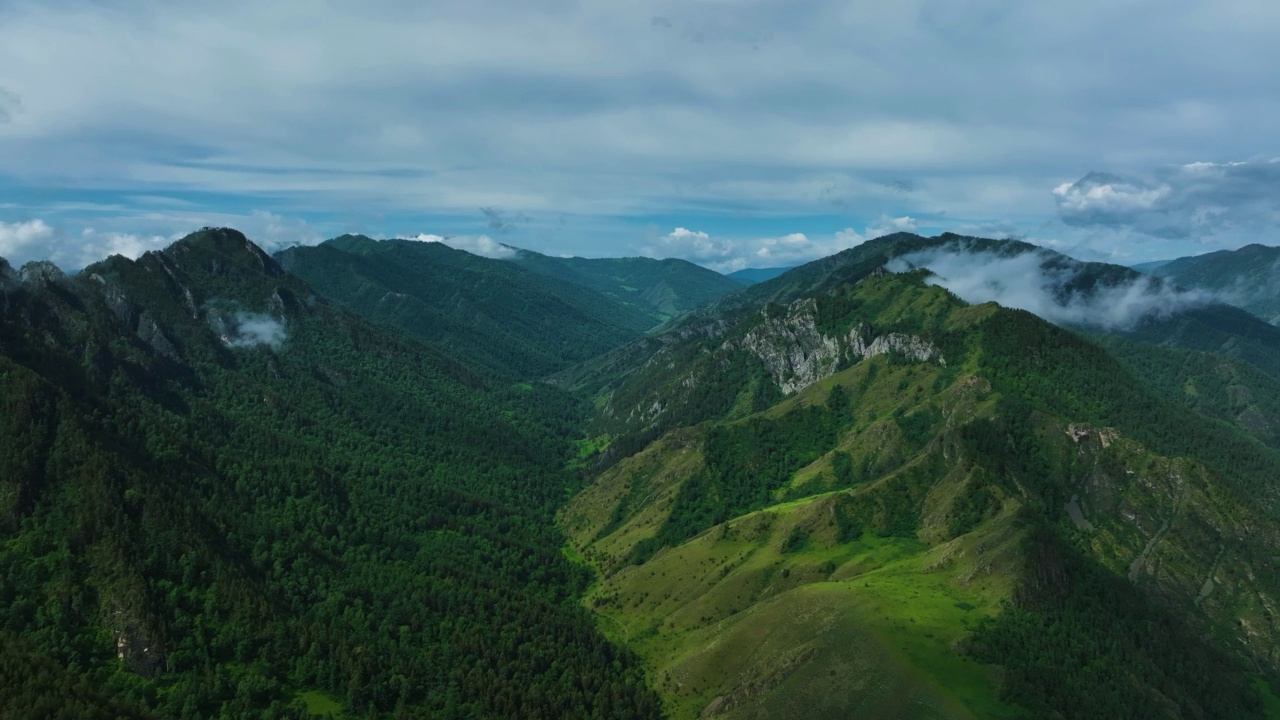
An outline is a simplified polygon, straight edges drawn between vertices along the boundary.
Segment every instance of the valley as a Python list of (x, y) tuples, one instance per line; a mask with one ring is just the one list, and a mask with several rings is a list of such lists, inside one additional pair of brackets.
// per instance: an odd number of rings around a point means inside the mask
[(973, 251), (1064, 269), (1080, 298), (1136, 282), (1126, 268), (1081, 264), (1011, 241), (893, 234), (748, 286), (683, 263), (483, 258), (439, 245), (348, 236), (270, 256), (233, 229), (207, 229), (133, 262), (116, 257), (67, 277), (48, 264), (3, 269), (4, 468), (4, 701), (14, 707), (98, 708), (99, 716), (424, 717), (779, 717), (956, 718), (1275, 717), (1272, 683), (1280, 674), (1280, 513), (1276, 375), (1264, 358), (1280, 332), (1236, 309), (1203, 304), (1118, 327), (1060, 327), (1026, 311), (962, 299), (929, 266), (898, 267), (896, 258)]

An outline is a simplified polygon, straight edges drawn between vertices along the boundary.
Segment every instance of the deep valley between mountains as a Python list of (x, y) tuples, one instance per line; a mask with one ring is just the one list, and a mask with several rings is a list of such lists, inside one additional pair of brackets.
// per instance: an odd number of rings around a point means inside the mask
[[(0, 271), (0, 717), (116, 718), (1255, 718), (1280, 717), (1280, 342), (1261, 246), (1164, 264), (1151, 274), (1079, 261), (1016, 241), (892, 234), (803, 266), (725, 276), (680, 260), (555, 258), (523, 250), (499, 261), (432, 243), (347, 236), (270, 255), (236, 230), (209, 227), (135, 261), (116, 256), (69, 276), (45, 262)], [(1041, 279), (1034, 313), (977, 297), (952, 272), (966, 263), (1002, 264)]]

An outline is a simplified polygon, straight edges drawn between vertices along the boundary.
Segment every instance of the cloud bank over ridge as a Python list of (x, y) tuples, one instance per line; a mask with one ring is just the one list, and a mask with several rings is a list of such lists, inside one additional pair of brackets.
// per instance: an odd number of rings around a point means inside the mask
[(1167, 317), (1180, 311), (1222, 301), (1211, 293), (1182, 290), (1159, 278), (1137, 275), (1117, 283), (1081, 284), (1080, 279), (1085, 266), (1071, 262), (1063, 264), (1047, 253), (1034, 251), (1013, 255), (971, 250), (961, 246), (949, 246), (901, 256), (885, 266), (891, 271), (900, 272), (916, 268), (926, 268), (932, 272), (926, 281), (944, 288), (971, 304), (993, 301), (1003, 306), (1025, 310), (1057, 324), (1098, 328), (1105, 330), (1131, 330), (1145, 319)]

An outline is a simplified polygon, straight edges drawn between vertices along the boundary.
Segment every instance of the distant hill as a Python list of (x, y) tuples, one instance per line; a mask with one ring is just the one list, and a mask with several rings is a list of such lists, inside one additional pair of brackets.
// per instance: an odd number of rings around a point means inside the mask
[(627, 306), (649, 314), (657, 321), (664, 321), (701, 306), (741, 286), (720, 274), (685, 260), (675, 259), (657, 260), (643, 257), (611, 258), (553, 257), (527, 250), (520, 250), (511, 262), (538, 273), (582, 285), (602, 293)]
[(1169, 260), (1159, 260), (1155, 261), (1151, 261), (1130, 265), (1129, 268), (1145, 273), (1151, 273), (1170, 262)]
[(537, 271), (522, 263), (481, 257), (437, 243), (408, 240), (377, 240), (348, 234), (316, 246), (288, 248), (275, 256), (284, 268), (302, 278), (323, 295), (368, 318), (405, 329), (466, 364), (516, 377), (535, 378), (604, 352), (642, 334), (660, 322), (649, 311), (574, 281)]
[(1172, 260), (1152, 270), (1154, 274), (1171, 279), (1182, 287), (1219, 293), (1223, 300), (1239, 307), (1274, 325), (1280, 325), (1280, 247), (1251, 244), (1235, 250), (1224, 250)]
[(726, 275), (745, 284), (753, 284), (770, 280), (790, 270), (793, 266), (786, 267), (762, 268), (746, 268), (732, 272)]

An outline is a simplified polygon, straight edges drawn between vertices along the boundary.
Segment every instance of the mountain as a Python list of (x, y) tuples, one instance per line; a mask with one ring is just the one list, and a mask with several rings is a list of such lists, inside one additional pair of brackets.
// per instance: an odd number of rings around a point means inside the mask
[(552, 515), (579, 480), (565, 466), (584, 411), (580, 401), (544, 385), (518, 383), (466, 366), (399, 330), (375, 325), (330, 302), (236, 231), (208, 228), (134, 262), (117, 256), (68, 277), (46, 262), (14, 269), (0, 261), (0, 647), (0, 704), (6, 717), (301, 718), (333, 712), (351, 717), (656, 717), (657, 706), (632, 655), (597, 634), (577, 600), (591, 576), (564, 556)]
[[(1280, 498), (1273, 492), (1280, 456), (1233, 416), (1232, 393), (1265, 416), (1276, 408), (1275, 379), (1247, 362), (1176, 347), (1188, 322), (1236, 321), (1238, 310), (1191, 305), (1195, 319), (1158, 311), (1096, 337), (1179, 361), (1176, 371), (1121, 362), (1089, 338), (1024, 311), (966, 302), (942, 287), (938, 271), (892, 262), (926, 250), (977, 252), (980, 260), (1020, 258), (1052, 279), (1044, 294), (1063, 307), (1096, 309), (1095, 299), (1114, 304), (1114, 290), (1156, 292), (1124, 267), (1081, 264), (1015, 243), (900, 235), (862, 246), (725, 297), (673, 327), (560, 377), (562, 383), (597, 392), (598, 477), (559, 514), (576, 550), (602, 574), (587, 596), (605, 631), (641, 655), (671, 717), (845, 717), (853, 706), (865, 717), (1262, 717), (1276, 701), (1270, 688), (1280, 676), (1279, 626), (1270, 610), (1280, 597), (1273, 557), (1280, 542)], [(1172, 376), (1194, 379), (1185, 395), (1211, 394), (1203, 408), (1169, 396)], [(1249, 401), (1235, 386), (1267, 395)], [(1143, 327), (1163, 346), (1134, 336)]]
[(1280, 247), (1271, 247), (1252, 243), (1236, 250), (1225, 250), (1173, 260), (1150, 271), (1159, 276), (1168, 278), (1183, 287), (1211, 292), (1274, 325), (1280, 324)]
[(466, 365), (521, 378), (539, 377), (602, 353), (636, 337), (659, 323), (651, 314), (587, 286), (532, 270), (516, 262), (485, 258), (437, 243), (406, 240), (373, 240), (366, 237), (346, 235), (312, 247), (293, 247), (276, 254), (281, 265), (335, 302), (374, 321), (390, 324), (413, 333)]
[(729, 273), (726, 276), (739, 281), (744, 284), (753, 284), (770, 280), (788, 271), (792, 267), (777, 267), (773, 268), (746, 268)]
[[(976, 238), (947, 234), (931, 238), (903, 233), (885, 236), (794, 269), (777, 278), (733, 292), (694, 312), (664, 332), (640, 338), (618, 349), (555, 375), (559, 385), (596, 396), (603, 410), (595, 420), (596, 431), (625, 438), (610, 457), (629, 452), (671, 427), (694, 423), (718, 413), (757, 411), (778, 398), (779, 387), (784, 392), (815, 380), (820, 367), (831, 366), (848, 348), (842, 345), (824, 350), (821, 360), (798, 358), (789, 361), (794, 378), (775, 377), (773, 382), (762, 382), (763, 364), (738, 353), (709, 351), (697, 338), (731, 347), (745, 336), (755, 317), (763, 312), (779, 314), (796, 303), (835, 293), (889, 266), (934, 268), (926, 282), (954, 288), (974, 302), (995, 298), (1010, 306), (1031, 308), (1079, 331), (1125, 337), (1148, 345), (1217, 353), (1247, 363), (1280, 381), (1280, 331), (1234, 307), (1202, 300), (1122, 266), (1082, 262), (1023, 242)], [(691, 383), (670, 369), (688, 362), (700, 381)]]
[[(1022, 243), (959, 236), (891, 235), (687, 307), (666, 321), (606, 287), (425, 244), (349, 236), (272, 257), (234, 230), (209, 228), (135, 261), (115, 257), (68, 277), (47, 262), (0, 270), (0, 715), (23, 717), (506, 717), (1229, 718), (1277, 717), (1280, 682), (1280, 478), (1278, 330), (1244, 312), (1123, 267), (1083, 263)], [(529, 378), (582, 357), (544, 383)], [(683, 274), (644, 263), (636, 273)]]
[(1246, 362), (1214, 353), (1192, 351), (1140, 342), (1129, 338), (1112, 335), (1092, 334), (1090, 339), (1105, 349), (1138, 380), (1159, 395), (1207, 417), (1230, 423), (1268, 445), (1280, 449), (1280, 381)]
[(1130, 265), (1129, 267), (1134, 270), (1145, 273), (1152, 273), (1161, 267), (1169, 263), (1169, 260), (1159, 260), (1155, 261), (1151, 261)]
[(587, 287), (604, 294), (628, 307), (643, 311), (660, 323), (708, 303), (724, 294), (736, 289), (741, 285), (720, 274), (687, 261), (678, 259), (656, 260), (642, 257), (610, 258), (553, 257), (526, 250), (519, 250), (512, 261), (532, 271)]

